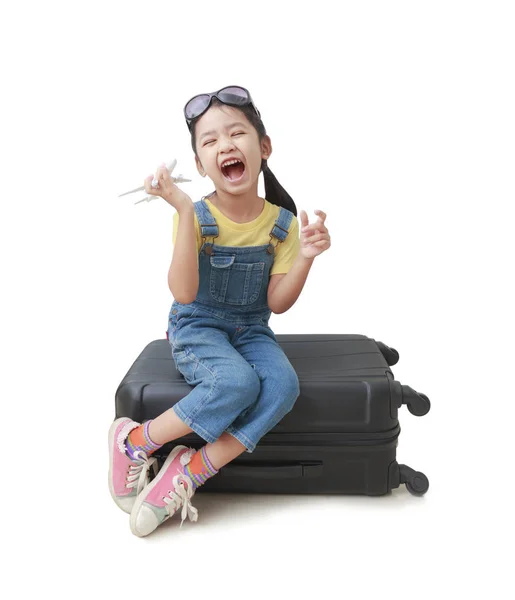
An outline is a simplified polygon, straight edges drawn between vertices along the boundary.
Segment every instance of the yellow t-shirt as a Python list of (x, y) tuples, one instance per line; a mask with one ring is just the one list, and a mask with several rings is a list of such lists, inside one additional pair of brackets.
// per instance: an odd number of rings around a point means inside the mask
[[(267, 245), (270, 241), (270, 232), (280, 212), (280, 207), (265, 200), (263, 211), (255, 220), (245, 223), (237, 223), (229, 219), (215, 206), (208, 199), (204, 198), (218, 226), (218, 237), (213, 241), (217, 245), (237, 247)], [(273, 237), (272, 242), (276, 248), (274, 262), (269, 275), (288, 272), (296, 258), (300, 247), (298, 218), (293, 215), (286, 239), (281, 244)], [(202, 242), (200, 226), (195, 212), (194, 217), (197, 246), (197, 262)], [(173, 216), (173, 244), (175, 245), (180, 213), (176, 212)], [(212, 243), (213, 237), (207, 237), (206, 242)]]

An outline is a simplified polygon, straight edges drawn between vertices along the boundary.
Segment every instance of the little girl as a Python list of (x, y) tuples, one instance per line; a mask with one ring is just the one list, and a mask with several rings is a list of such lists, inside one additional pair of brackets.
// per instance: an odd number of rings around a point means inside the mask
[[(157, 170), (158, 187), (151, 187), (153, 174), (145, 179), (146, 193), (160, 196), (175, 208), (173, 232), (174, 253), (167, 280), (174, 299), (170, 311), (167, 335), (175, 365), (192, 388), (186, 396), (159, 417), (141, 424), (124, 417), (114, 421), (109, 430), (109, 486), (112, 496), (119, 507), (130, 514), (131, 531), (138, 536), (148, 535), (182, 507), (181, 526), (187, 515), (194, 522), (199, 514), (190, 502), (195, 490), (243, 451), (253, 452), (259, 440), (290, 411), (299, 395), (298, 377), (268, 324), (271, 313), (285, 313), (298, 299), (315, 257), (331, 247), (325, 213), (317, 209), (318, 220), (310, 225), (305, 211), (301, 211), (301, 237), (295, 204), (266, 165), (272, 151), (271, 141), (247, 89), (233, 85), (210, 94), (197, 95), (187, 102), (184, 111), (199, 174), (213, 181), (216, 191), (195, 203), (172, 182), (164, 164)], [(176, 445), (153, 480), (149, 483), (149, 468), (156, 470), (156, 459), (150, 455), (164, 444), (194, 431), (208, 443), (199, 450)], [(263, 171), (266, 199), (258, 197), (258, 176)]]

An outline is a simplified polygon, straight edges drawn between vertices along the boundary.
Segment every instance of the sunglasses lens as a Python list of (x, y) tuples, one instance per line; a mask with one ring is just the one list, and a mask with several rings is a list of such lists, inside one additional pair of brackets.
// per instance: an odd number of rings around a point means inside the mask
[(187, 119), (193, 119), (204, 111), (208, 105), (210, 100), (210, 96), (205, 94), (204, 95), (200, 95), (193, 98), (189, 101), (185, 108), (185, 114)]
[(242, 88), (234, 86), (236, 87), (227, 87), (222, 90), (218, 93), (218, 96), (221, 101), (225, 103), (229, 103), (235, 105), (245, 105), (249, 103), (249, 96), (246, 90)]

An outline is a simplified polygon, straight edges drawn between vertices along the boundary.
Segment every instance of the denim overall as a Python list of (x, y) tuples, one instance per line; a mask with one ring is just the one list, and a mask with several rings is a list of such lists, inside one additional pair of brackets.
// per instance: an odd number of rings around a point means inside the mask
[(267, 301), (268, 284), (276, 246), (271, 241), (276, 237), (278, 245), (286, 239), (293, 214), (282, 207), (270, 234), (270, 244), (242, 247), (221, 246), (205, 240), (218, 237), (218, 226), (203, 197), (194, 206), (201, 229), (203, 243), (199, 253), (199, 289), (195, 301), (186, 305), (174, 300), (170, 309), (167, 335), (176, 367), (193, 389), (173, 407), (178, 417), (207, 442), (214, 443), (225, 430), (241, 442), (249, 453), (253, 452), (259, 440), (269, 431), (292, 409), (299, 394), (299, 381), (296, 373), (267, 323), (271, 313)]

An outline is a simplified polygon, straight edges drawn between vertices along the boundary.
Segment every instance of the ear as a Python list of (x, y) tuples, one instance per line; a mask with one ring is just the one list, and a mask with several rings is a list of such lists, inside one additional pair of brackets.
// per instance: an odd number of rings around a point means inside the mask
[(272, 152), (272, 145), (271, 140), (269, 135), (265, 135), (261, 143), (261, 151), (262, 159), (268, 160)]
[(204, 176), (205, 178), (206, 174), (197, 156), (195, 156), (195, 158), (197, 169), (199, 173), (203, 178)]

